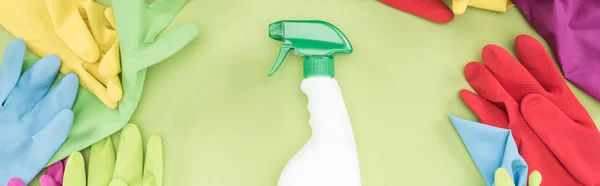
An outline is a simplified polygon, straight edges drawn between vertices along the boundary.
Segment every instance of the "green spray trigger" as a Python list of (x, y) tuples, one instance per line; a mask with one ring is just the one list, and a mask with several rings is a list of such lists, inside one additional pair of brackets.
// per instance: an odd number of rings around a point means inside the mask
[(334, 63), (333, 58), (335, 54), (342, 53), (351, 53), (353, 49), (349, 41), (343, 33), (335, 26), (327, 22), (316, 20), (283, 20), (269, 24), (269, 37), (276, 40), (284, 41), (276, 61), (269, 74), (269, 77), (273, 75), (281, 65), (291, 49), (294, 49), (295, 53), (305, 57), (304, 64), (304, 77), (313, 76), (334, 76)]

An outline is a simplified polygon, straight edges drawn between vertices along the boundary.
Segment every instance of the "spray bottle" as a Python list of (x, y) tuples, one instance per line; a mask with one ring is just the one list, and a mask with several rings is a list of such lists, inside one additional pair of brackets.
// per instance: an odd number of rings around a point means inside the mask
[(301, 89), (306, 95), (308, 99), (308, 110), (310, 114), (309, 123), (312, 129), (312, 136), (299, 152), (288, 162), (279, 179), (278, 186), (360, 186), (361, 184), (358, 155), (350, 121), (340, 89), (337, 82), (334, 78), (334, 62), (333, 58), (335, 54), (352, 52), (352, 45), (340, 30), (331, 24), (323, 21), (309, 20), (285, 20), (269, 24), (269, 35), (272, 39), (284, 41), (275, 64), (268, 76), (272, 76), (281, 65), (290, 50), (294, 49), (295, 53), (305, 57), (304, 64), (304, 78), (301, 84)]

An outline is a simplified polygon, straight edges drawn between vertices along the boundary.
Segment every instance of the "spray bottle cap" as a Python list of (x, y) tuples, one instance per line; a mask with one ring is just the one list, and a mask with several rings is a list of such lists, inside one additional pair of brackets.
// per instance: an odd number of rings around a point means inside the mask
[(273, 39), (284, 42), (281, 48), (278, 56), (276, 62), (269, 73), (269, 77), (273, 75), (281, 65), (286, 56), (291, 49), (294, 49), (295, 53), (305, 57), (304, 64), (304, 77), (313, 76), (334, 76), (334, 63), (333, 58), (335, 54), (342, 53), (352, 53), (352, 47), (349, 41), (345, 36), (338, 28), (331, 24), (323, 21), (315, 20), (283, 20), (269, 24), (269, 36)]

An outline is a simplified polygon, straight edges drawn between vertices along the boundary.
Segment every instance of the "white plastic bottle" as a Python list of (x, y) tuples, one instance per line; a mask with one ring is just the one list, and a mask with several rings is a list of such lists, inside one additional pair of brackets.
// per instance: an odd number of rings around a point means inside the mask
[(305, 56), (304, 65), (304, 78), (301, 84), (301, 88), (308, 98), (308, 110), (310, 114), (309, 123), (312, 129), (312, 136), (299, 152), (287, 163), (279, 179), (278, 186), (360, 186), (361, 182), (358, 155), (352, 128), (343, 97), (338, 84), (334, 78), (334, 64), (333, 55), (340, 53), (352, 53), (352, 48), (350, 42), (339, 29), (327, 22), (311, 20), (285, 20), (269, 24), (269, 36), (274, 39), (284, 41), (276, 62), (269, 75), (270, 76), (277, 70), (290, 50), (294, 49), (296, 54)]
[(301, 89), (308, 97), (308, 109), (310, 113), (310, 118), (309, 123), (312, 129), (312, 135), (310, 139), (296, 155), (288, 162), (281, 175), (278, 185), (281, 186), (361, 186), (361, 181), (360, 176), (359, 163), (355, 141), (350, 121), (340, 89), (336, 80), (330, 77), (319, 76), (305, 78), (302, 82)]

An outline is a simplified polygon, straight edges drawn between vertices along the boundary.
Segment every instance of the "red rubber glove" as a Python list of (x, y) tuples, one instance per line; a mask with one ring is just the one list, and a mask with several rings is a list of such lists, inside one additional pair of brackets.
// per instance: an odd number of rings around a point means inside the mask
[[(473, 62), (468, 64), (465, 68), (465, 75), (468, 82), (479, 95), (466, 90), (461, 90), (460, 95), (463, 100), (480, 119), (483, 123), (512, 130), (520, 153), (529, 165), (529, 171), (539, 170), (544, 177), (543, 186), (555, 185), (560, 186), (593, 185), (598, 182), (591, 181), (600, 179), (600, 175), (596, 173), (600, 168), (600, 147), (600, 134), (596, 128), (590, 116), (568, 87), (547, 51), (538, 41), (528, 35), (521, 35), (516, 38), (515, 45), (517, 55), (521, 62), (512, 57), (507, 51), (496, 45), (489, 45), (483, 48), (482, 56), (484, 64)], [(564, 114), (558, 114), (553, 112), (560, 112)]]
[(454, 17), (453, 12), (440, 0), (379, 0), (383, 3), (400, 10), (435, 22), (442, 23), (446, 23), (451, 21)]

